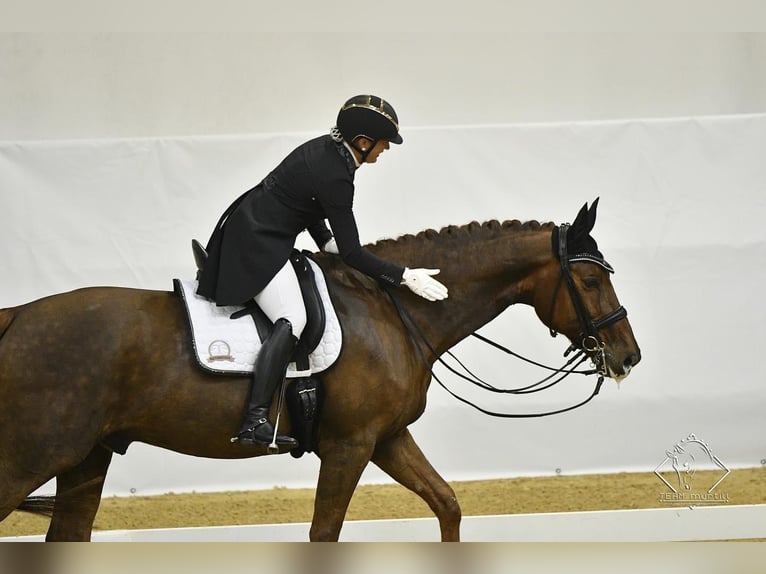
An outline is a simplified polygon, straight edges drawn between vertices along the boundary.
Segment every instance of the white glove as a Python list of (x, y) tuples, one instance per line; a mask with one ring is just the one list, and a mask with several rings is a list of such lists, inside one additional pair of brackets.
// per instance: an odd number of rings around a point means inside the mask
[(427, 269), (419, 268), (413, 269), (405, 268), (403, 276), (402, 283), (411, 289), (416, 294), (430, 301), (442, 300), (448, 298), (448, 291), (447, 287), (431, 277), (441, 271), (438, 269)]
[(332, 254), (339, 255), (339, 250), (335, 238), (333, 237), (325, 243), (322, 249), (324, 252)]

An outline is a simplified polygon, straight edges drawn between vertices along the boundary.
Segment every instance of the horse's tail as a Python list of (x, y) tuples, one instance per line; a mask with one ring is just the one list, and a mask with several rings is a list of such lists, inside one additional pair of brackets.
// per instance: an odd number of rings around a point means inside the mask
[(17, 510), (35, 514), (39, 514), (50, 517), (52, 516), (56, 498), (55, 496), (34, 496), (25, 498), (17, 508)]
[(0, 337), (2, 337), (5, 332), (15, 318), (14, 308), (6, 308), (4, 309), (0, 309)]

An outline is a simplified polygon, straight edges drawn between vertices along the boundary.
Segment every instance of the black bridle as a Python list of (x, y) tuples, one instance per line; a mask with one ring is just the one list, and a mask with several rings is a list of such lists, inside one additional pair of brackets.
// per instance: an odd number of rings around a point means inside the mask
[[(570, 225), (565, 223), (558, 227), (558, 257), (561, 268), (561, 276), (565, 280), (571, 300), (581, 327), (581, 333), (576, 337), (564, 356), (577, 349), (592, 354), (592, 359), (599, 375), (604, 376), (608, 375), (605, 357), (605, 346), (599, 334), (600, 330), (627, 317), (627, 310), (621, 305), (601, 318), (594, 320), (587, 311), (578, 290), (575, 285), (570, 264), (578, 262), (588, 262), (598, 265), (610, 273), (614, 273), (614, 269), (600, 256), (588, 253), (569, 255), (567, 245), (567, 235)], [(552, 320), (556, 296), (558, 288), (557, 287), (551, 307), (550, 317)], [(556, 332), (551, 326), (550, 331), (552, 336), (556, 336)]]
[[(601, 329), (627, 317), (627, 312), (622, 305), (601, 318), (592, 320), (575, 285), (570, 265), (577, 262), (592, 262), (613, 273), (613, 268), (601, 257), (588, 253), (569, 255), (566, 240), (569, 224), (563, 224), (558, 227), (557, 255), (561, 266), (561, 277), (565, 281), (582, 329), (581, 333), (564, 353), (564, 358), (574, 351), (574, 355), (560, 368), (550, 367), (526, 358), (499, 344), (475, 332), (472, 336), (512, 356), (552, 372), (540, 381), (515, 389), (499, 389), (477, 377), (450, 351), (445, 352), (462, 367), (468, 376), (460, 372), (445, 362), (435, 350), (410, 314), (402, 305), (391, 289), (386, 290), (394, 305), (400, 318), (434, 380), (452, 396), (487, 415), (504, 418), (527, 418), (547, 416), (566, 412), (584, 405), (594, 398), (599, 392), (607, 372), (604, 343), (599, 335)], [(523, 414), (498, 413), (484, 409), (452, 391), (437, 377), (430, 366), (418, 339), (424, 343), (438, 361), (451, 372), (479, 387), (490, 392), (508, 394), (528, 394), (548, 389), (573, 373), (585, 375), (598, 374), (597, 382), (591, 395), (580, 403), (564, 408), (543, 413)], [(590, 356), (595, 369), (583, 371), (575, 370)], [(554, 292), (551, 310), (552, 319), (558, 287)], [(556, 336), (556, 331), (551, 328), (551, 335)]]

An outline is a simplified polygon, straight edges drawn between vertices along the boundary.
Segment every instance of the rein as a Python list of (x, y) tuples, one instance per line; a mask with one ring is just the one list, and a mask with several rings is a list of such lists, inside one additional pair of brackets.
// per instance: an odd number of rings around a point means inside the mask
[[(533, 365), (552, 371), (550, 375), (535, 383), (516, 389), (499, 389), (487, 383), (475, 375), (450, 351), (445, 352), (462, 367), (469, 376), (459, 372), (443, 360), (427, 339), (422, 331), (391, 289), (386, 289), (408, 334), (415, 344), (422, 360), (432, 376), (445, 391), (458, 400), (487, 415), (504, 418), (533, 418), (563, 413), (587, 404), (599, 393), (607, 372), (604, 343), (599, 336), (600, 329), (627, 317), (627, 311), (621, 306), (595, 321), (591, 318), (576, 288), (570, 267), (572, 262), (589, 262), (597, 264), (613, 274), (613, 268), (602, 258), (588, 253), (573, 255), (568, 255), (566, 235), (570, 224), (562, 224), (558, 229), (557, 253), (561, 266), (562, 277), (565, 281), (582, 330), (581, 334), (564, 353), (564, 358), (574, 351), (574, 355), (560, 368), (553, 368), (528, 359), (497, 343), (475, 332), (471, 335), (489, 345)], [(592, 394), (582, 401), (571, 406), (541, 413), (523, 414), (500, 413), (487, 410), (450, 390), (435, 374), (426, 357), (418, 338), (444, 367), (461, 378), (487, 391), (506, 394), (529, 394), (551, 388), (572, 373), (587, 375), (597, 374), (598, 378)], [(592, 359), (595, 369), (583, 371), (575, 370), (588, 358), (587, 353), (594, 353)], [(554, 337), (557, 333), (551, 328), (551, 333)], [(549, 383), (556, 375), (560, 376)]]
[[(414, 343), (423, 362), (429, 370), (431, 375), (445, 391), (458, 400), (489, 416), (504, 418), (534, 418), (558, 414), (572, 410), (586, 404), (598, 394), (605, 378), (600, 375), (593, 391), (589, 397), (577, 404), (561, 409), (539, 413), (523, 414), (501, 413), (488, 410), (481, 407), (454, 392), (445, 385), (433, 371), (429, 364), (422, 347), (415, 336), (416, 334), (441, 364), (453, 373), (465, 380), (490, 392), (512, 394), (527, 394), (544, 390), (553, 386), (570, 374), (574, 373), (587, 375), (596, 373), (596, 370), (584, 371), (576, 371), (576, 367), (587, 359), (583, 350), (579, 350), (563, 367), (558, 369), (546, 366), (521, 356), (493, 341), (473, 332), (473, 336), (507, 353), (539, 367), (553, 371), (551, 375), (533, 384), (517, 389), (499, 389), (487, 383), (474, 375), (448, 350), (447, 354), (460, 364), (470, 376), (463, 375), (443, 360), (434, 349), (408, 311), (401, 304), (398, 298), (390, 289), (385, 289), (391, 299), (404, 326)], [(540, 386), (555, 375), (563, 372), (561, 377), (546, 385)], [(579, 358), (580, 360), (570, 369), (565, 368)]]

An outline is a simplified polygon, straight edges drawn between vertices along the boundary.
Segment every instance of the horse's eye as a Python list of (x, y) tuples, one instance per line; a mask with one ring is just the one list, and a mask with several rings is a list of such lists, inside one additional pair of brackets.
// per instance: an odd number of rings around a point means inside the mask
[(584, 286), (588, 289), (595, 289), (599, 287), (600, 283), (598, 278), (594, 277), (586, 277), (583, 281)]

